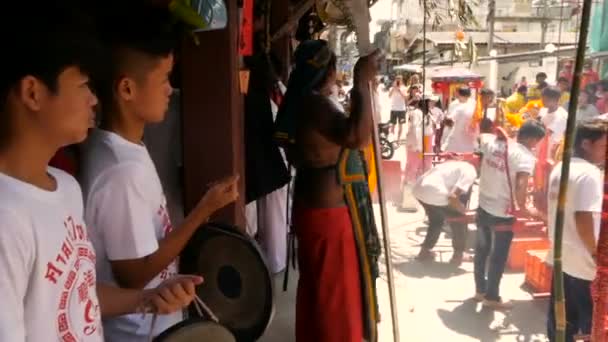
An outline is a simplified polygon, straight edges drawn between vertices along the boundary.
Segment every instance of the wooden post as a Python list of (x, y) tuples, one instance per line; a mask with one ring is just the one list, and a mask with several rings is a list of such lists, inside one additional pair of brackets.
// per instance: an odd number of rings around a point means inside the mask
[(236, 203), (218, 213), (213, 219), (235, 224), (244, 230), (244, 133), (241, 96), (239, 90), (239, 80), (238, 76), (239, 62), (237, 54), (239, 26), (237, 0), (225, 0), (228, 18), (227, 29), (197, 33), (201, 45), (195, 46), (192, 37), (184, 38), (181, 54), (183, 149), (185, 212), (189, 212), (198, 202), (207, 189), (209, 183), (236, 173), (241, 175), (240, 191), (242, 195)]
[[(272, 51), (282, 64), (282, 70), (275, 70), (284, 84), (287, 84), (289, 74), (290, 60), (290, 46), (291, 34), (289, 33), (276, 38), (276, 40), (271, 41), (271, 47)], [(272, 1), (271, 10), (270, 26), (271, 26), (270, 32), (275, 32), (290, 20), (290, 1)]]

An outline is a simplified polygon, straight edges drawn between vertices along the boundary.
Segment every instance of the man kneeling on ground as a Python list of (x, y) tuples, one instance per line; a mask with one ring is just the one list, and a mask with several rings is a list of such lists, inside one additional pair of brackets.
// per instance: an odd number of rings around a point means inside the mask
[[(470, 198), (471, 188), (477, 176), (476, 168), (466, 161), (447, 161), (433, 168), (420, 177), (413, 189), (413, 194), (424, 208), (429, 220), (429, 227), (417, 259), (421, 261), (433, 259), (434, 255), (432, 248), (436, 245), (446, 218), (459, 217), (464, 216), (466, 209), (466, 204)], [(449, 223), (453, 234), (452, 243), (454, 253), (450, 263), (455, 266), (459, 266), (462, 262), (466, 242), (467, 230), (467, 223), (454, 221)]]

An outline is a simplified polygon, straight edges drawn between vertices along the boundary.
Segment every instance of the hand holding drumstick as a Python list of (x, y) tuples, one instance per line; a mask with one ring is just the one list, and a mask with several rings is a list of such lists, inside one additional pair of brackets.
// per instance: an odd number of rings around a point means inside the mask
[(241, 177), (237, 174), (209, 184), (209, 189), (200, 201), (194, 211), (200, 211), (205, 212), (207, 217), (211, 216), (216, 211), (221, 209), (233, 202), (237, 200), (239, 194), (238, 191), (238, 182)]

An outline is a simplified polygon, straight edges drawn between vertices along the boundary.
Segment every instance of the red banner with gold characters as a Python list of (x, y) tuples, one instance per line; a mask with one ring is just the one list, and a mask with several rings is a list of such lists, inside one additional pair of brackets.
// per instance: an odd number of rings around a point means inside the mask
[(242, 16), (240, 29), (239, 48), (239, 54), (242, 56), (249, 56), (253, 54), (253, 0), (243, 0)]

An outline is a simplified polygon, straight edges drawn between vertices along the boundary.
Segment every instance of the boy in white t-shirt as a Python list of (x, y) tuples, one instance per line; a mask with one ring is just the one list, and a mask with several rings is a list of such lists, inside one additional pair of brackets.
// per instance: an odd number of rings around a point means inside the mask
[[(446, 217), (455, 217), (462, 216), (466, 211), (466, 205), (470, 197), (470, 190), (477, 176), (476, 168), (471, 164), (463, 161), (447, 161), (434, 167), (419, 178), (413, 189), (413, 194), (424, 208), (429, 220), (429, 226), (423, 243), (417, 259), (422, 260), (434, 259), (434, 255), (431, 250), (438, 241)], [(452, 241), (454, 252), (450, 264), (458, 267), (462, 262), (466, 242), (467, 228), (467, 223), (451, 222), (450, 226), (453, 234)]]
[[(0, 267), (3, 274), (0, 281), (3, 308), (0, 312), (0, 342), (104, 341), (101, 317), (131, 313), (146, 307), (164, 313), (180, 310), (191, 301), (194, 295), (194, 286), (203, 280), (198, 277), (186, 277), (166, 283), (159, 289), (141, 290), (124, 289), (97, 283), (95, 267), (96, 255), (84, 223), (82, 194), (78, 183), (67, 173), (47, 166), (52, 157), (61, 147), (83, 141), (93, 120), (93, 107), (98, 101), (89, 88), (88, 72), (94, 67), (98, 51), (94, 36), (89, 35), (76, 8), (64, 6), (64, 1), (37, 2), (34, 7), (28, 2), (12, 2), (4, 4), (0, 20), (0, 31), (11, 32), (3, 37), (3, 47), (9, 51), (0, 69)], [(28, 26), (20, 30), (14, 30), (23, 20), (14, 13), (28, 13)]]
[(479, 129), (480, 133), (485, 132), (489, 132), (493, 129), (496, 116), (496, 108), (490, 107), (494, 105), (495, 96), (495, 92), (488, 88), (484, 88), (480, 90), (480, 95), (482, 114), (482, 118), (479, 124)]
[(526, 207), (528, 179), (533, 173), (536, 159), (532, 151), (545, 135), (545, 130), (541, 124), (533, 120), (528, 120), (518, 130), (517, 142), (490, 134), (481, 134), (480, 139), (480, 145), (479, 150), (482, 156), (479, 189), (479, 205), (477, 215), (477, 229), (474, 264), (474, 274), (476, 289), (475, 299), (483, 301), (484, 305), (496, 309), (507, 309), (511, 307), (510, 303), (502, 300), (499, 294), (500, 283), (504, 270), (513, 236), (512, 228), (515, 211), (519, 211), (521, 216), (527, 216), (542, 217), (538, 210)]
[[(582, 123), (577, 129), (574, 145), (574, 155), (571, 159), (564, 213), (564, 219), (562, 241), (562, 264), (566, 313), (566, 341), (572, 341), (575, 334), (588, 335), (591, 331), (593, 308), (591, 293), (591, 283), (596, 275), (596, 259), (597, 241), (599, 234), (604, 184), (603, 173), (598, 166), (603, 166), (605, 162), (607, 135), (607, 123)], [(557, 208), (562, 164), (558, 163), (552, 171), (549, 182), (549, 210), (548, 231), (550, 240), (554, 241), (555, 231), (555, 219)], [(552, 287), (548, 318), (548, 337), (552, 342), (555, 337), (554, 291)], [(547, 261), (554, 261), (551, 254)]]
[(568, 116), (568, 112), (562, 107), (559, 104), (561, 93), (560, 89), (552, 87), (543, 89), (542, 94), (542, 99), (544, 107), (539, 111), (539, 118), (546, 129), (549, 140), (549, 156), (555, 156), (555, 151), (564, 136)]
[[(195, 232), (216, 211), (237, 199), (237, 177), (232, 177), (213, 185), (179, 227), (173, 227), (168, 213), (165, 195), (155, 167), (142, 140), (145, 124), (163, 121), (167, 110), (172, 89), (168, 79), (173, 66), (173, 34), (164, 28), (169, 19), (168, 10), (161, 8), (126, 7), (104, 19), (110, 26), (107, 30), (101, 29), (106, 47), (111, 53), (111, 77), (100, 85), (100, 98), (103, 111), (101, 128), (93, 131), (82, 149), (82, 180), (85, 202), (85, 219), (91, 230), (91, 239), (98, 255), (97, 270), (100, 279), (122, 287), (140, 289), (153, 287), (177, 273), (177, 258)], [(152, 324), (152, 316), (127, 315), (103, 321), (106, 339), (117, 342), (134, 342), (147, 340)], [(168, 315), (158, 316), (153, 332), (154, 337), (184, 319), (181, 311)], [(122, 23), (120, 31), (116, 32), (114, 25), (117, 21)]]
[(447, 152), (466, 153), (474, 152), (478, 134), (471, 124), (475, 109), (475, 102), (471, 100), (471, 89), (464, 87), (457, 89), (457, 95), (458, 103), (451, 107), (446, 117), (451, 124), (451, 128), (449, 133), (446, 138), (445, 145), (443, 150)]

